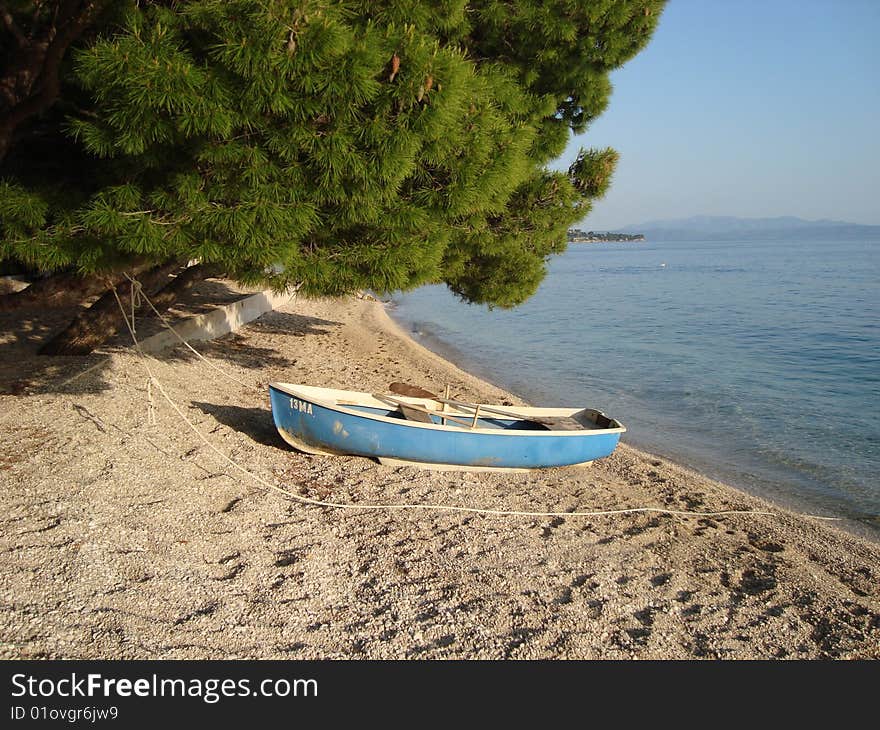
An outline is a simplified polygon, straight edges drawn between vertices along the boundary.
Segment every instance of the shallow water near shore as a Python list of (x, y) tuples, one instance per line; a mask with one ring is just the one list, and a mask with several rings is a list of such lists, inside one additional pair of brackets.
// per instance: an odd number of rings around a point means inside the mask
[(759, 242), (681, 242), (571, 245), (566, 253), (549, 261), (548, 275), (536, 295), (519, 308), (506, 311), (464, 304), (443, 287), (427, 287), (396, 297), (390, 314), (421, 342), (481, 376), (541, 405), (580, 405), (596, 407), (627, 424), (624, 440), (786, 505), (827, 511), (880, 530), (880, 257), (880, 241), (815, 242), (765, 241)]

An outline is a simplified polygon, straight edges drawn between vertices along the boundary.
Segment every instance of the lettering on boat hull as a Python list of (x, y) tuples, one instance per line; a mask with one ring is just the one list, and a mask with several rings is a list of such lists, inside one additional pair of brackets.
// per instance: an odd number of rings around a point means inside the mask
[(289, 398), (290, 410), (296, 410), (303, 413), (314, 416), (313, 411), (312, 404), (295, 398)]

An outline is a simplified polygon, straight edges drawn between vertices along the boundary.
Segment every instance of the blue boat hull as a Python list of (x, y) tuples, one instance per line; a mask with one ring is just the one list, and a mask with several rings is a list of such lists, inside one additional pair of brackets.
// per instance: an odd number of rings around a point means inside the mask
[(270, 399), (274, 422), (281, 435), (290, 443), (305, 450), (441, 465), (481, 468), (531, 469), (572, 465), (587, 462), (609, 455), (618, 444), (621, 429), (567, 432), (517, 430), (486, 432), (476, 429), (414, 423), (410, 421), (372, 417), (367, 413), (351, 412), (351, 409), (327, 407), (302, 395), (294, 396), (270, 385)]

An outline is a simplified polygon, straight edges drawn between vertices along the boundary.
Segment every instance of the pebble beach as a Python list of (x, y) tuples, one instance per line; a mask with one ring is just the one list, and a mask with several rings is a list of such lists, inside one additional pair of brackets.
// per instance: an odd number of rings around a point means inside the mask
[[(6, 658), (207, 659), (236, 658), (311, 659), (649, 659), (880, 658), (880, 544), (833, 523), (789, 511), (623, 443), (612, 455), (589, 466), (518, 473), (441, 472), (380, 465), (366, 458), (306, 455), (288, 448), (275, 431), (267, 399), (270, 380), (378, 392), (397, 380), (476, 402), (523, 404), (521, 398), (473, 376), (410, 339), (373, 298), (298, 299), (224, 337), (194, 345), (208, 363), (179, 346), (145, 362), (179, 412), (149, 382), (144, 360), (122, 340), (88, 358), (41, 358), (35, 349), (64, 319), (64, 313), (2, 313), (0, 320), (0, 606), (0, 655)], [(694, 513), (734, 510), (772, 512), (714, 517), (649, 513), (541, 518), (408, 509), (364, 510), (357, 505), (402, 503), (462, 506), (491, 510), (570, 512), (655, 508)], [(343, 503), (345, 508), (312, 507), (298, 498)]]

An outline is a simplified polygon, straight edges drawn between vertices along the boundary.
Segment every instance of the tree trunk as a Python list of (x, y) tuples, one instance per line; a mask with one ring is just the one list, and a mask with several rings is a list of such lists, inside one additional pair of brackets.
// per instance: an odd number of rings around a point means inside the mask
[[(109, 290), (90, 307), (82, 312), (61, 332), (46, 343), (38, 352), (42, 355), (86, 355), (111, 338), (124, 324), (124, 319), (113, 291)], [(168, 276), (181, 267), (180, 262), (171, 262), (153, 268), (140, 277), (140, 282), (144, 290), (151, 299), (154, 293), (164, 287)], [(132, 286), (131, 282), (126, 281), (115, 288), (123, 306), (130, 306)]]
[(12, 145), (14, 135), (19, 126), (50, 108), (55, 103), (60, 91), (59, 72), (68, 49), (95, 20), (108, 5), (109, 0), (55, 0), (44, 5), (35, 3), (32, 28), (21, 27), (4, 3), (0, 3), (0, 19), (16, 49), (8, 54), (9, 59), (0, 70), (0, 164), (4, 160)]
[[(17, 292), (0, 295), (0, 311), (8, 311), (24, 306), (37, 305), (50, 308), (62, 307), (81, 303), (90, 297), (106, 292), (108, 279), (117, 285), (125, 279), (120, 273), (84, 277), (74, 273), (65, 272), (32, 282), (29, 286)], [(133, 266), (129, 271), (136, 275), (147, 269), (146, 265)]]
[[(184, 270), (163, 288), (150, 297), (151, 302), (159, 313), (163, 313), (179, 299), (182, 294), (191, 289), (194, 284), (203, 279), (217, 274), (215, 267), (202, 264), (198, 264)], [(148, 308), (148, 313), (152, 314), (152, 309)]]

